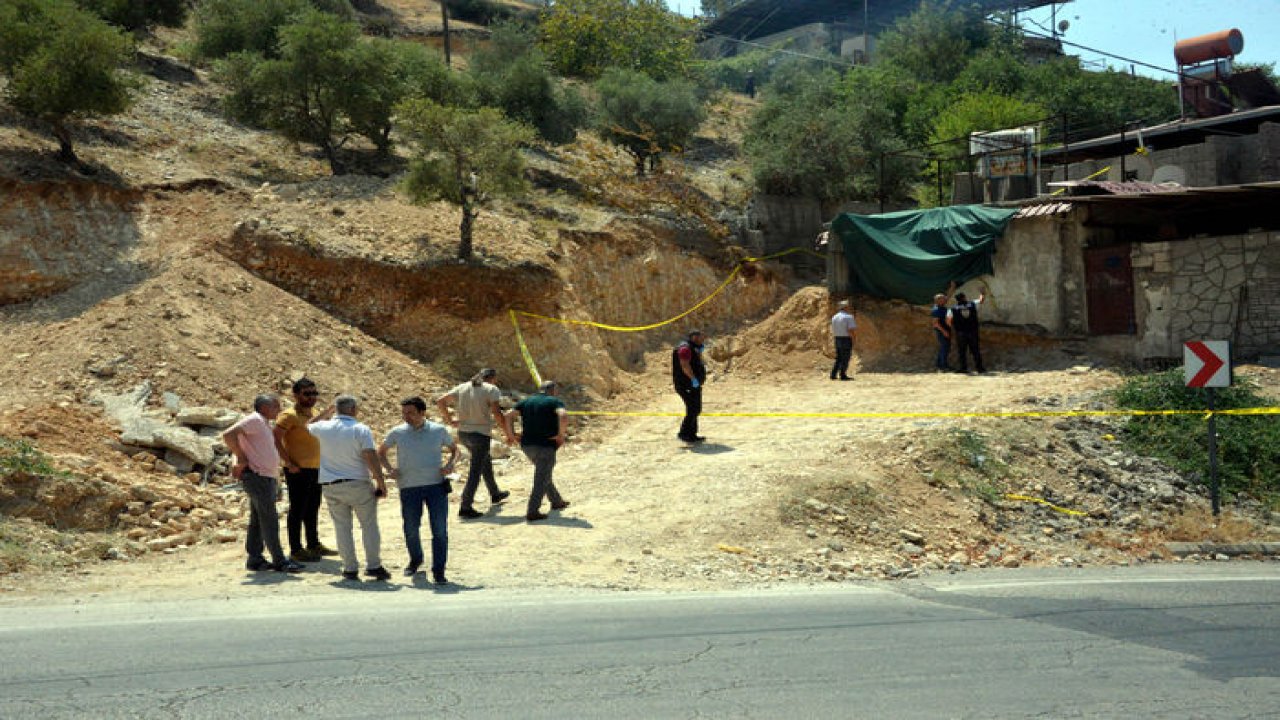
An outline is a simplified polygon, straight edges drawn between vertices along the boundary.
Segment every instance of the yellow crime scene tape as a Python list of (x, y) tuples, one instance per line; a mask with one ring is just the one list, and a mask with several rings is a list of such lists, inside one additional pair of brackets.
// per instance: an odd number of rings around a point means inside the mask
[(723, 282), (708, 295), (686, 311), (663, 321), (639, 326), (618, 326), (587, 320), (554, 317), (513, 309), (509, 310), (522, 357), (536, 386), (541, 385), (542, 381), (534, 360), (521, 331), (518, 315), (554, 323), (586, 326), (616, 332), (641, 332), (665, 326), (681, 320), (708, 303), (726, 289), (741, 271), (745, 264), (766, 261), (797, 253), (806, 253), (822, 258), (826, 257), (806, 248), (790, 248), (790, 249), (762, 257), (746, 257), (738, 263)]
[[(1089, 410), (1033, 411), (943, 412), (703, 412), (703, 417), (741, 418), (945, 419), (950, 418), (1032, 418), (1100, 416), (1158, 416), (1201, 415), (1206, 420), (1214, 415), (1280, 415), (1280, 407), (1264, 407), (1212, 411), (1198, 410)], [(681, 320), (699, 309), (723, 292), (740, 273), (745, 264), (766, 261), (801, 252), (826, 257), (806, 248), (792, 248), (772, 255), (745, 258), (738, 263), (722, 283), (708, 295), (684, 312), (662, 321), (638, 326), (618, 326), (587, 320), (554, 317), (513, 309), (509, 313), (521, 355), (536, 386), (543, 381), (523, 335), (519, 321), (520, 316), (561, 324), (586, 326), (614, 332), (640, 332), (659, 328)], [(568, 415), (584, 417), (683, 417), (684, 412), (568, 411)], [(1022, 495), (1006, 494), (1005, 499), (1038, 504), (1067, 515), (1080, 516), (1088, 513), (1057, 506), (1042, 498)], [(725, 552), (741, 552), (740, 548), (721, 547)], [(1103, 174), (1110, 169), (1105, 168), (1089, 178)]]

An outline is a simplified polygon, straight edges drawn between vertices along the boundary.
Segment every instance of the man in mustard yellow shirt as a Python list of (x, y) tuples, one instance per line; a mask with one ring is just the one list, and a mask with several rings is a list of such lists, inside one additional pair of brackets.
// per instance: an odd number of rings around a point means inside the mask
[[(307, 428), (307, 422), (318, 413), (315, 407), (318, 397), (318, 391), (313, 381), (303, 376), (292, 385), (294, 405), (277, 416), (274, 432), (276, 444), (285, 472), (289, 501), (287, 517), (287, 531), (291, 557), (298, 562), (314, 562), (325, 556), (337, 555), (335, 551), (323, 545), (319, 540), (317, 526), (322, 494), (318, 479), (320, 460), (320, 445)], [(302, 544), (304, 527), (306, 544)]]

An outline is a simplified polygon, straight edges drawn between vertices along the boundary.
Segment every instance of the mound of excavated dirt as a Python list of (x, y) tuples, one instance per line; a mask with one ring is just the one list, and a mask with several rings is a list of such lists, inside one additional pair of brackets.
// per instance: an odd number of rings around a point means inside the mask
[[(830, 317), (835, 313), (835, 303), (823, 287), (803, 287), (789, 297), (776, 312), (734, 338), (717, 341), (710, 351), (712, 359), (724, 364), (724, 372), (789, 373), (808, 374), (829, 370), (835, 355), (830, 332)], [(849, 371), (931, 371), (935, 343), (927, 309), (902, 302), (859, 297), (853, 300), (853, 309), (858, 326), (855, 352)], [(983, 330), (984, 357), (992, 369), (1019, 369), (1029, 367), (1059, 367), (1075, 363), (1056, 351), (1060, 343), (1007, 328), (986, 325)]]

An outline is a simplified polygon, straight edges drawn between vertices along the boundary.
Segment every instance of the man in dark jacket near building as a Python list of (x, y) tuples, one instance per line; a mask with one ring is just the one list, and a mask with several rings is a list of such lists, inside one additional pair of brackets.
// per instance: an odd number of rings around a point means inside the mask
[(954, 333), (957, 346), (957, 358), (960, 372), (968, 372), (967, 355), (972, 354), (975, 368), (978, 373), (985, 373), (979, 342), (979, 326), (978, 307), (985, 299), (985, 292), (981, 292), (976, 300), (970, 301), (964, 293), (956, 293), (956, 304), (951, 308), (949, 321)]
[(678, 434), (680, 440), (691, 443), (704, 441), (705, 437), (698, 435), (698, 417), (702, 410), (702, 388), (706, 378), (706, 370), (701, 356), (704, 346), (704, 335), (700, 330), (694, 330), (687, 335), (687, 339), (675, 347), (672, 354), (672, 376), (675, 389), (684, 403), (686, 412)]

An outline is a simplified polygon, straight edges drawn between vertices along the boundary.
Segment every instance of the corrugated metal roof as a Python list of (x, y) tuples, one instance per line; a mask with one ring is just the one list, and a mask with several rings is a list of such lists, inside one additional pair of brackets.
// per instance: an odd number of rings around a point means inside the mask
[(1013, 216), (1017, 218), (1044, 217), (1064, 214), (1070, 211), (1073, 206), (1071, 203), (1063, 202), (1049, 202), (1033, 205), (1029, 205), (1022, 208)]
[(1175, 183), (1163, 183), (1159, 184), (1142, 181), (1126, 181), (1122, 182), (1091, 180), (1077, 180), (1046, 183), (1050, 187), (1064, 188), (1069, 196), (1106, 194), (1117, 195), (1128, 195), (1157, 193), (1184, 192), (1186, 188)]

